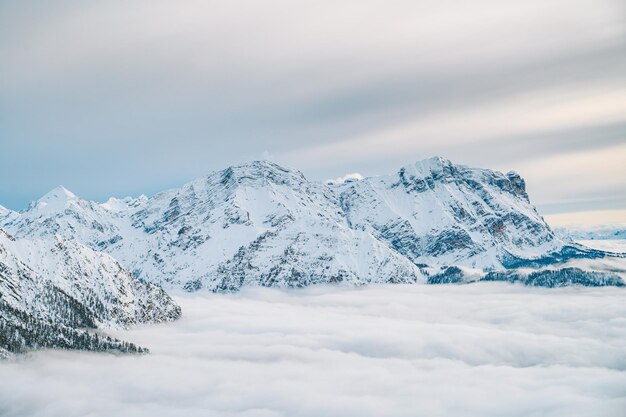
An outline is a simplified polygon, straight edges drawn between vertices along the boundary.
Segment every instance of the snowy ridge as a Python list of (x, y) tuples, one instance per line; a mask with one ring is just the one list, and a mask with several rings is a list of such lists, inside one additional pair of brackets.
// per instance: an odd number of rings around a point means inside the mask
[[(234, 291), (244, 286), (269, 286), (298, 287), (321, 283), (361, 284), (395, 282), (426, 283), (450, 266), (458, 266), (476, 272), (561, 262), (572, 256), (588, 256), (584, 250), (567, 245), (555, 235), (530, 203), (523, 180), (516, 172), (503, 173), (458, 165), (437, 157), (403, 167), (395, 174), (326, 184), (308, 181), (302, 173), (263, 160), (230, 167), (151, 197), (112, 199), (100, 204), (83, 200), (63, 188), (57, 188), (16, 216), (5, 218), (4, 227), (19, 238), (51, 240), (58, 236), (68, 240), (75, 240), (94, 250), (108, 253), (136, 277), (171, 288), (184, 288), (188, 290)], [(593, 251), (593, 257), (605, 256), (599, 251)]]
[(338, 188), (341, 202), (352, 227), (365, 229), (377, 234), (414, 262), (439, 265), (460, 265), (483, 269), (500, 268), (504, 266), (508, 257), (525, 258), (536, 258), (561, 249), (564, 245), (555, 235), (530, 203), (523, 179), (513, 172), (506, 174), (483, 169), (476, 169), (454, 164), (442, 158), (434, 158), (401, 168), (397, 174), (364, 179)]
[(16, 212), (6, 208), (4, 206), (0, 205), (0, 224), (2, 224), (13, 221), (19, 217), (19, 213)]
[(2, 337), (12, 333), (14, 340), (4, 340), (3, 346), (11, 346), (16, 350), (42, 346), (77, 348), (132, 350), (137, 349), (118, 341), (98, 337), (79, 329), (94, 328), (126, 327), (140, 323), (150, 323), (176, 319), (181, 315), (180, 309), (162, 289), (151, 284), (141, 283), (124, 270), (118, 262), (105, 253), (94, 251), (75, 241), (67, 240), (58, 236), (48, 239), (15, 239), (0, 228), (0, 314), (5, 328)]
[(584, 228), (580, 227), (560, 227), (554, 230), (558, 236), (567, 241), (590, 240), (626, 240), (626, 225), (622, 224), (617, 224), (613, 225), (601, 225), (593, 227)]
[[(53, 286), (80, 303), (84, 305), (94, 323), (99, 327), (126, 327), (142, 323), (158, 322), (175, 319), (180, 315), (179, 308), (162, 289), (151, 284), (143, 284), (127, 272), (110, 255), (90, 249), (75, 241), (66, 240), (57, 236), (53, 239), (17, 240), (1, 240), (2, 250), (6, 258), (1, 261), (12, 270), (24, 270), (24, 266), (36, 276), (35, 283), (39, 286)], [(38, 314), (47, 315), (46, 306), (38, 303), (36, 290), (24, 287), (19, 293), (21, 305), (14, 305), (30, 311), (38, 310)], [(19, 281), (20, 286), (26, 283)]]

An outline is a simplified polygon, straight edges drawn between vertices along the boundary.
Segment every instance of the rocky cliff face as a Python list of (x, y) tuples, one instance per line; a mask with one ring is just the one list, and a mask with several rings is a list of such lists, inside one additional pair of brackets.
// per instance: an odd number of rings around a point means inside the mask
[(470, 168), (453, 164), (449, 161), (441, 158), (433, 158), (400, 169), (398, 174), (369, 178), (336, 187), (340, 201), (351, 227), (366, 230), (386, 241), (396, 250), (415, 262), (436, 265), (460, 265), (478, 268), (501, 268), (508, 257), (525, 258), (536, 258), (561, 249), (563, 244), (555, 235), (530, 203), (523, 179), (516, 173), (503, 174), (489, 170)]

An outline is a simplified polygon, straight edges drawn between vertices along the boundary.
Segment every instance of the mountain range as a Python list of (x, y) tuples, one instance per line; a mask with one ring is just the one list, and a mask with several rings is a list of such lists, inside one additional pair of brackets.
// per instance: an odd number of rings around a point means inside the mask
[[(561, 286), (573, 283), (587, 285), (624, 285), (619, 275), (570, 267), (571, 259), (594, 259), (617, 256), (562, 240), (555, 234), (530, 202), (523, 177), (514, 172), (505, 173), (457, 165), (439, 156), (402, 167), (394, 174), (364, 178), (352, 176), (343, 181), (316, 182), (307, 180), (302, 173), (267, 161), (256, 161), (221, 170), (150, 197), (115, 199), (100, 203), (85, 200), (60, 186), (19, 212), (0, 208), (0, 225), (5, 231), (0, 238), (0, 301), (10, 309), (69, 328), (119, 326), (174, 319), (181, 311), (163, 290), (231, 292), (246, 286), (297, 287), (326, 283), (357, 285), (373, 283), (432, 283), (489, 280), (521, 281), (529, 285)], [(550, 268), (551, 273), (528, 278), (542, 268)], [(58, 299), (63, 308), (50, 307), (49, 299)]]

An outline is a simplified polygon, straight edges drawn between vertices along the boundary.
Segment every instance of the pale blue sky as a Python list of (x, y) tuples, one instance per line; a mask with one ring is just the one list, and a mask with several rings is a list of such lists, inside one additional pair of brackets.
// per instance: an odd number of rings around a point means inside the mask
[(580, 1), (388, 1), (211, 1), (112, 1), (0, 2), (0, 204), (18, 210), (60, 183), (84, 198), (102, 201), (111, 196), (150, 194), (235, 163), (269, 157), (279, 163), (302, 170), (308, 178), (322, 180), (353, 172), (371, 175), (393, 172), (404, 164), (439, 154), (459, 163), (520, 172), (527, 180), (531, 199), (545, 213), (626, 207), (626, 11), (623, 1), (590, 0)]

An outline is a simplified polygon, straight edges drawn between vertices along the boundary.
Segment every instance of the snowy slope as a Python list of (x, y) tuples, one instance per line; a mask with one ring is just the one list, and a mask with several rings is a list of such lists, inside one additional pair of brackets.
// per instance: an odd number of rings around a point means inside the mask
[(66, 240), (57, 236), (51, 239), (15, 239), (0, 230), (0, 261), (2, 268), (0, 297), (14, 307), (57, 321), (66, 319), (53, 309), (48, 303), (42, 302), (41, 295), (50, 287), (81, 305), (90, 322), (99, 327), (125, 327), (141, 323), (157, 322), (175, 319), (180, 316), (180, 309), (175, 303), (161, 288), (140, 282), (123, 269), (121, 265), (110, 256), (101, 252), (94, 251), (75, 241)]
[(60, 185), (35, 202), (31, 203), (27, 209), (6, 219), (2, 226), (16, 237), (52, 237), (57, 233), (68, 239), (75, 239), (81, 242), (91, 242), (105, 236), (113, 236), (117, 234), (117, 224), (122, 222), (114, 210), (108, 210), (97, 203), (84, 200), (78, 197)]
[(453, 164), (447, 160), (437, 157), (404, 167), (393, 175), (369, 178), (336, 187), (343, 208), (352, 227), (371, 231), (390, 243), (395, 249), (417, 263), (448, 265), (462, 265), (477, 268), (500, 268), (511, 258), (536, 258), (561, 249), (563, 244), (555, 235), (530, 203), (525, 188), (524, 180), (514, 172), (504, 174), (484, 169), (477, 169)]
[[(74, 344), (81, 348), (111, 348), (132, 350), (122, 342), (112, 340), (105, 337), (99, 338), (79, 329), (88, 328), (119, 328), (141, 323), (157, 322), (176, 319), (181, 315), (180, 308), (162, 289), (151, 284), (141, 283), (124, 270), (111, 256), (90, 249), (75, 241), (66, 240), (57, 236), (49, 239), (15, 239), (0, 228), (0, 313), (3, 328), (0, 337), (3, 346), (19, 346), (24, 348), (40, 346), (70, 347)], [(17, 341), (5, 340), (8, 334), (13, 334)]]
[(249, 285), (299, 287), (317, 283), (338, 282), (353, 284), (392, 282), (425, 283), (433, 272), (451, 265), (486, 270), (525, 266), (526, 261), (540, 265), (560, 261), (582, 250), (565, 245), (557, 238), (530, 203), (523, 179), (513, 172), (507, 174), (457, 165), (441, 158), (433, 158), (402, 168), (394, 175), (365, 178), (355, 177), (326, 184), (309, 181), (300, 173), (266, 161), (258, 161), (231, 167), (194, 180), (180, 188), (166, 191), (151, 197), (111, 199), (101, 204), (84, 200), (61, 187), (53, 190), (22, 212), (5, 218), (4, 227), (20, 239), (73, 239), (94, 250), (107, 252), (125, 268), (143, 281), (161, 284), (168, 288), (205, 289), (216, 291), (231, 291)]

